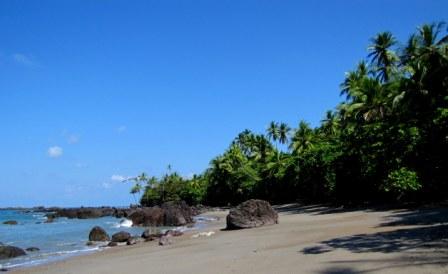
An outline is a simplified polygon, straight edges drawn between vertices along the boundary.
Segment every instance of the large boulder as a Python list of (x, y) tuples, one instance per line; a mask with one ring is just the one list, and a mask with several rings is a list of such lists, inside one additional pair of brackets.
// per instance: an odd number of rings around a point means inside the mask
[(193, 210), (183, 201), (177, 202), (171, 201), (173, 202), (168, 202), (164, 203), (161, 207), (164, 212), (164, 226), (182, 226), (194, 222), (193, 218), (194, 214)]
[(132, 220), (134, 226), (161, 226), (165, 225), (164, 220), (164, 212), (160, 207), (156, 206), (154, 207), (150, 207), (140, 208), (131, 213), (128, 218)]
[(13, 220), (7, 220), (9, 221), (4, 221), (3, 224), (8, 225), (16, 225), (19, 223), (17, 221)]
[(271, 206), (267, 201), (251, 199), (242, 203), (235, 208), (232, 208), (229, 213), (226, 220), (227, 222), (227, 229), (240, 229), (257, 227), (265, 225), (272, 225), (278, 223), (278, 214)]
[(96, 226), (92, 228), (89, 234), (89, 241), (110, 241), (110, 238), (106, 231), (102, 228), (98, 226)]
[(130, 233), (124, 231), (120, 231), (112, 235), (112, 242), (127, 242), (131, 237)]
[(26, 255), (25, 251), (22, 249), (17, 247), (5, 245), (1, 245), (3, 246), (0, 246), (0, 259), (5, 259), (12, 258), (20, 256)]

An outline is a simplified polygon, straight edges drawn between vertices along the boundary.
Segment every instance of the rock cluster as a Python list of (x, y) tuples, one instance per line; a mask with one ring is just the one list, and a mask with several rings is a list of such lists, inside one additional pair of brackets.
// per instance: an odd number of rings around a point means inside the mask
[(135, 226), (180, 226), (192, 223), (194, 222), (193, 217), (196, 212), (184, 202), (166, 202), (160, 206), (148, 207), (135, 207), (123, 209), (122, 208), (106, 207), (100, 207), (96, 208), (92, 207), (68, 208), (53, 208), (53, 212), (46, 215), (48, 220), (51, 221), (56, 218), (61, 217), (85, 219), (92, 218), (97, 218), (107, 216), (114, 216), (118, 218), (130, 218)]

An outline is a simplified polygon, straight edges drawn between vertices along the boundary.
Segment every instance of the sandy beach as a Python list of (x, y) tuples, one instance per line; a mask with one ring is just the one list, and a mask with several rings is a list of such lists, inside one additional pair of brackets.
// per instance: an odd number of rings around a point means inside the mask
[(102, 273), (106, 274), (141, 273), (323, 273), (331, 274), (340, 273), (448, 273), (448, 240), (447, 209), (397, 210), (356, 210), (346, 211), (320, 206), (307, 206), (286, 205), (275, 207), (279, 212), (279, 224), (252, 229), (231, 231), (224, 230), (226, 211), (208, 212), (204, 215), (220, 217), (218, 221), (212, 223), (202, 231), (215, 233), (208, 237), (192, 237), (197, 231), (173, 238), (174, 242), (168, 246), (158, 246), (156, 242), (147, 242), (132, 246), (115, 247), (104, 251), (46, 265), (12, 271), (14, 273), (67, 273)]

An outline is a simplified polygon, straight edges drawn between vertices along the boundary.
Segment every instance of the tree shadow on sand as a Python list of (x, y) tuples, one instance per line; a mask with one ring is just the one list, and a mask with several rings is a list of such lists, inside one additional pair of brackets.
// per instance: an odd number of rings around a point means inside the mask
[(385, 260), (367, 260), (370, 262), (388, 265), (386, 266), (373, 269), (360, 271), (352, 268), (342, 267), (341, 264), (360, 263), (364, 263), (360, 260), (354, 261), (335, 261), (330, 263), (339, 265), (328, 268), (319, 273), (331, 274), (342, 273), (365, 273), (380, 270), (383, 268), (389, 268), (426, 265), (437, 265), (441, 266), (448, 265), (448, 208), (435, 208), (431, 209), (397, 210), (385, 218), (385, 222), (379, 225), (379, 227), (397, 226), (412, 226), (384, 232), (379, 232), (371, 234), (361, 234), (335, 238), (323, 241), (314, 246), (304, 248), (300, 252), (307, 255), (315, 255), (330, 252), (336, 249), (343, 249), (355, 253), (373, 252), (386, 253), (401, 252), (412, 251), (404, 254), (412, 254), (411, 259), (400, 258), (389, 261)]
[(393, 226), (415, 226), (408, 228), (403, 228), (392, 231), (383, 232), (379, 232), (372, 234), (362, 234), (336, 238), (324, 241), (313, 247), (307, 247), (301, 251), (305, 254), (319, 254), (327, 252), (337, 248), (345, 249), (355, 253), (366, 252), (380, 252), (387, 253), (419, 248), (427, 248), (448, 250), (448, 208), (435, 208), (433, 209), (399, 210), (394, 212), (389, 216), (385, 217), (386, 221), (380, 225), (380, 227)]

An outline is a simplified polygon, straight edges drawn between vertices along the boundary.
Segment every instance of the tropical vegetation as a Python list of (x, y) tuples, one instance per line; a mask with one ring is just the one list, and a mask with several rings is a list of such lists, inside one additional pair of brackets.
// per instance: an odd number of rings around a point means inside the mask
[(296, 128), (292, 128), (286, 124), (273, 121), (269, 124), (266, 133), (255, 133), (249, 130), (242, 131), (222, 154), (211, 160), (210, 165), (202, 174), (187, 179), (170, 170), (160, 178), (142, 176), (137, 179), (133, 192), (144, 191), (140, 202), (144, 205), (156, 204), (169, 200), (185, 200), (190, 203), (203, 203), (213, 205), (235, 204), (250, 198), (266, 199), (274, 203), (301, 200), (317, 202), (330, 202), (350, 204), (392, 202), (412, 202), (446, 200), (448, 196), (448, 69), (448, 37), (445, 23), (423, 25), (403, 44), (399, 44), (391, 32), (381, 32), (371, 39), (367, 58), (363, 60), (351, 71), (347, 73), (340, 87), (343, 101), (332, 110), (328, 111), (318, 128), (300, 120)]

